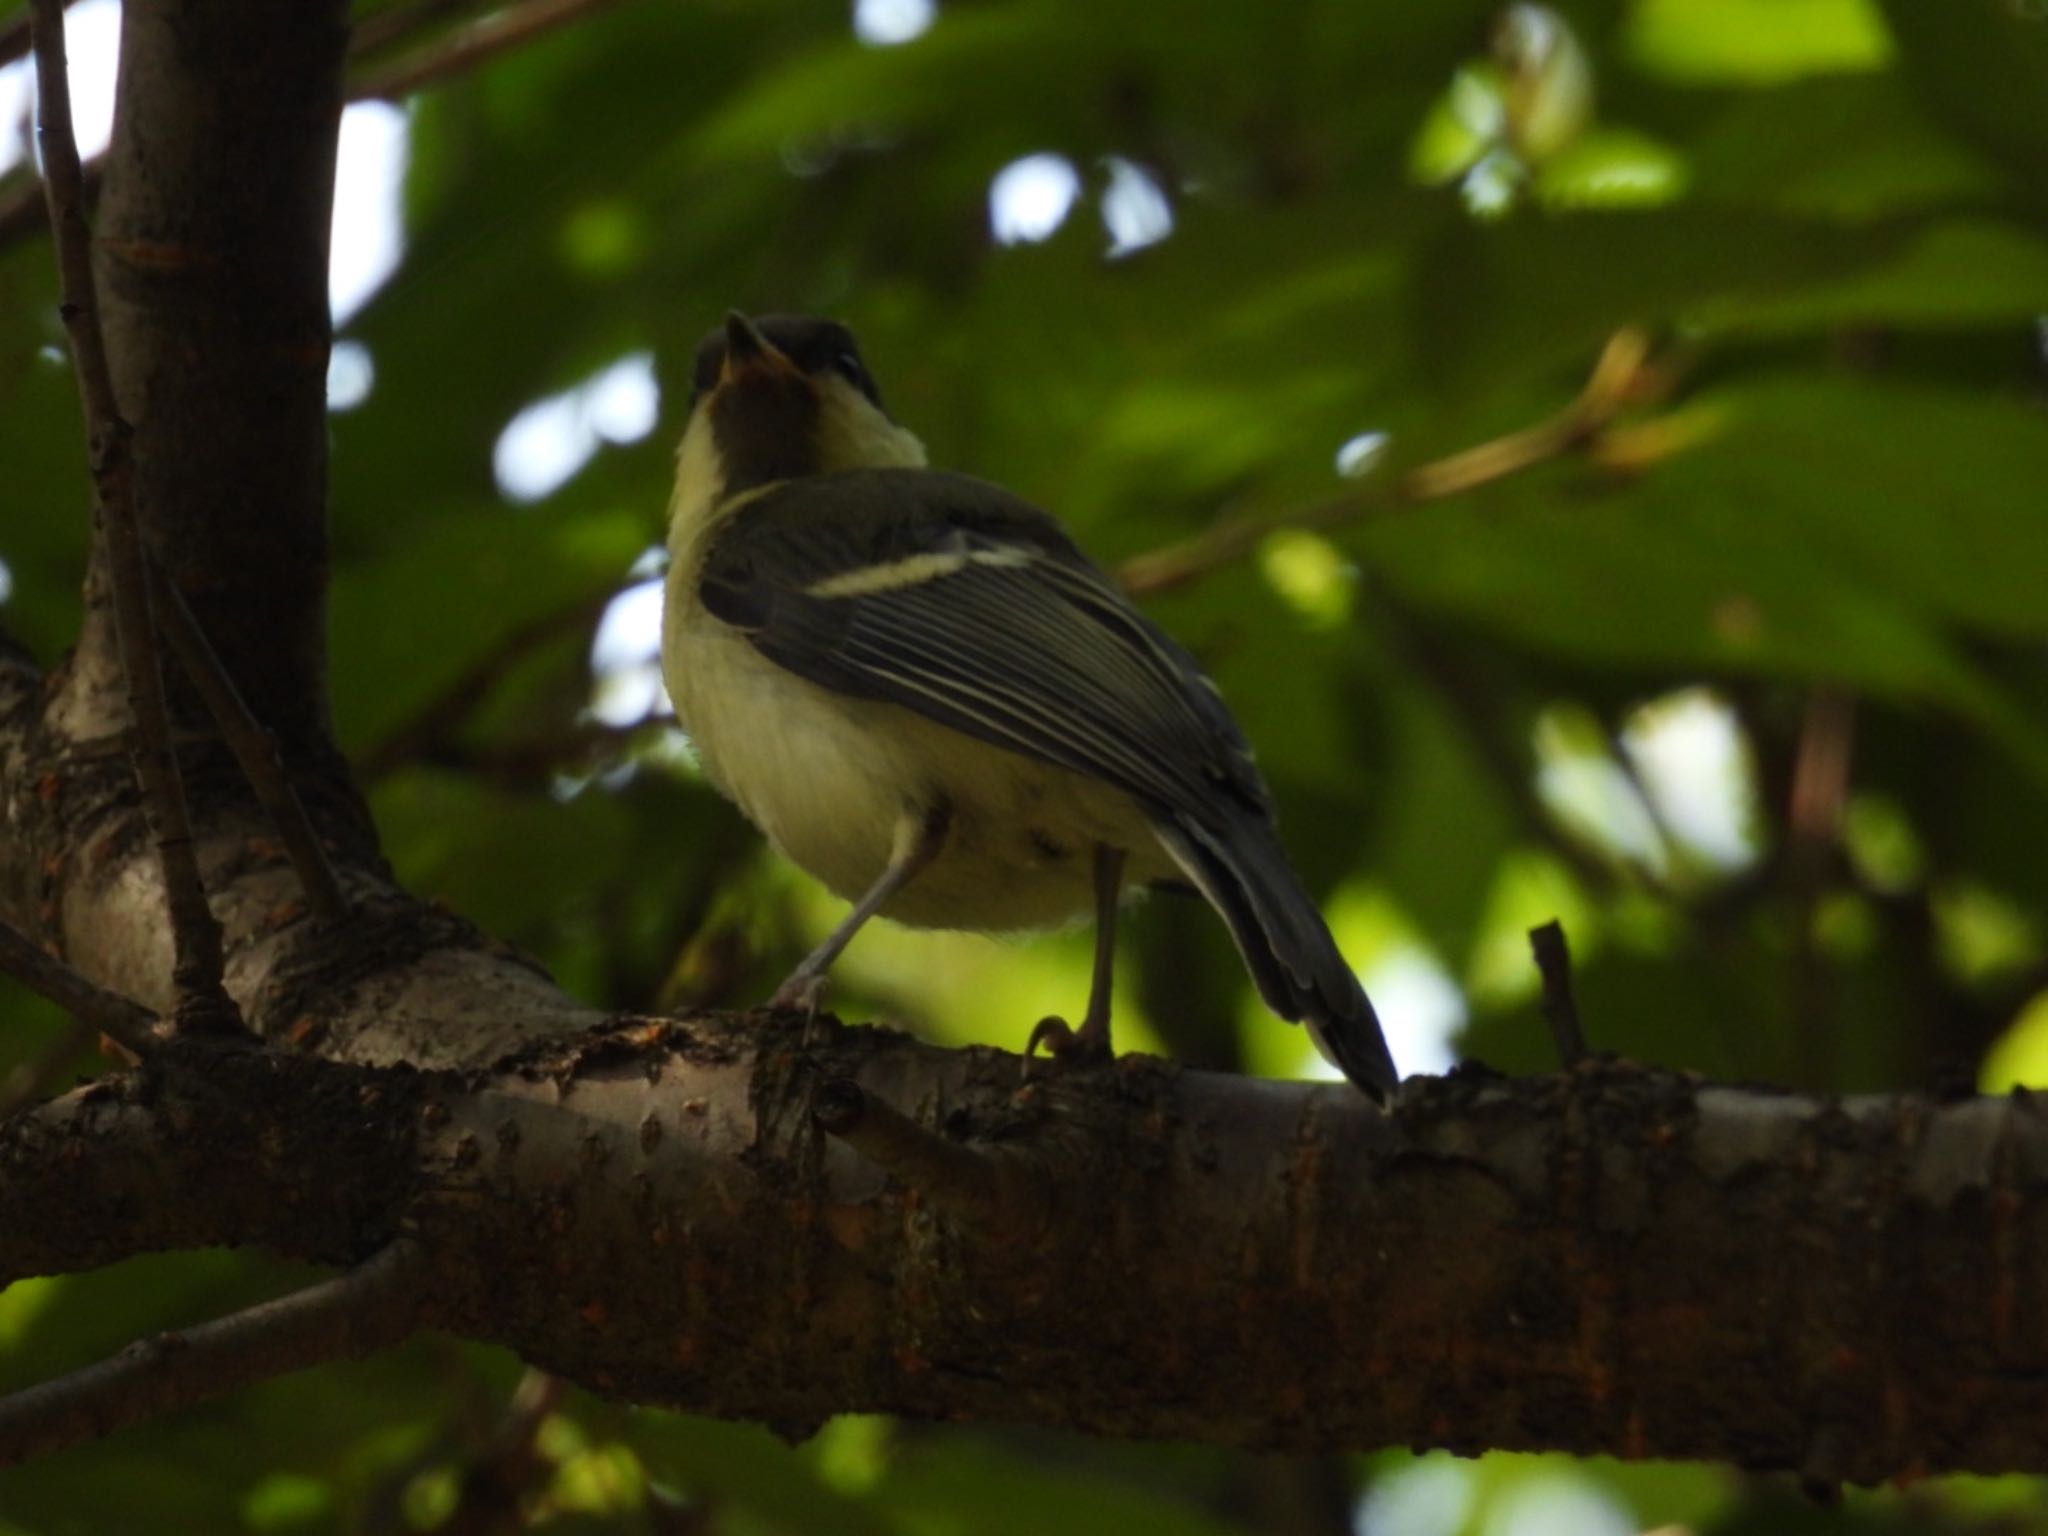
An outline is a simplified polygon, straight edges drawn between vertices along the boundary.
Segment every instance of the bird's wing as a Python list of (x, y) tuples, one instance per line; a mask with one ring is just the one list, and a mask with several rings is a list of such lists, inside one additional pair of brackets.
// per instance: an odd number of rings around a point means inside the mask
[(700, 596), (709, 613), (743, 631), (762, 654), (796, 674), (836, 692), (890, 702), (992, 744), (1119, 786), (1159, 812), (1214, 810), (1218, 796), (1266, 818), (1270, 803), (1243, 738), (1195, 661), (1139, 612), (1046, 515), (998, 487), (963, 476), (925, 470), (869, 470), (797, 479), (774, 488), (736, 513), (714, 538), (700, 577)]

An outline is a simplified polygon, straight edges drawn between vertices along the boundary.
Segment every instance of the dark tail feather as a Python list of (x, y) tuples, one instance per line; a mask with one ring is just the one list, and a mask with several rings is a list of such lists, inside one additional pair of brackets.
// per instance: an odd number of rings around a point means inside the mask
[(1180, 867), (1224, 919), (1263, 999), (1275, 1013), (1306, 1025), (1320, 1052), (1360, 1089), (1384, 1104), (1399, 1080), (1373, 1007), (1269, 827), (1248, 817), (1227, 827), (1199, 824), (1189, 818), (1174, 815), (1155, 821), (1155, 830)]

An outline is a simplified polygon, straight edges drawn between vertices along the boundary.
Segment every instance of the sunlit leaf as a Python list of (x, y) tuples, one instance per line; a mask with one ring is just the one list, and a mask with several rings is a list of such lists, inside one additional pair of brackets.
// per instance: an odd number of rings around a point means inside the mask
[(1813, 74), (1878, 68), (1891, 57), (1892, 45), (1881, 14), (1871, 0), (1637, 0), (1632, 9), (1628, 42), (1634, 58), (1648, 69), (1674, 80), (1766, 86)]

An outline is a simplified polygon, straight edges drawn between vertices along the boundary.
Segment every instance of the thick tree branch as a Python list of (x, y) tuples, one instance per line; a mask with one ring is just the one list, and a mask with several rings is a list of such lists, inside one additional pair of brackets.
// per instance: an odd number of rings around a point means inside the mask
[[(668, 1024), (633, 1019), (462, 1077), (224, 1050), (191, 1071), (156, 1067), (41, 1107), (0, 1129), (0, 1229), (33, 1269), (75, 1268), (164, 1243), (245, 1242), (336, 1263), (411, 1232), (430, 1255), (437, 1327), (511, 1346), (532, 1363), (608, 1395), (801, 1428), (841, 1410), (1056, 1424), (1107, 1434), (1302, 1450), (1405, 1444), (1715, 1458), (1865, 1481), (1933, 1470), (2048, 1471), (2048, 1122), (2033, 1099), (1831, 1101), (1725, 1088), (1631, 1067), (1510, 1083), (1479, 1079), (1416, 1083), (1388, 1116), (1339, 1086), (1258, 1082), (1137, 1059), (1019, 1087), (1014, 1055), (934, 1050), (884, 1032), (822, 1026), (808, 1054), (799, 1027), (758, 1017)], [(1047, 1194), (1037, 1223), (993, 1226), (889, 1174), (813, 1122), (820, 1086), (841, 1078), (968, 1157), (1027, 1165)], [(332, 1191), (312, 1187), (322, 1138), (338, 1138), (323, 1167), (351, 1174)], [(37, 1238), (67, 1221), (68, 1248)]]
[(431, 1074), (367, 1069), (202, 1040), (169, 1044), (129, 1076), (89, 1085), (0, 1121), (0, 1287), (24, 1277), (93, 1269), (134, 1254), (205, 1246), (261, 1244), (282, 1253), (326, 1263), (353, 1263), (396, 1235), (420, 1165), (419, 1124), (441, 1079)]
[(984, 1234), (1000, 1234), (1014, 1241), (1035, 1242), (1045, 1226), (1052, 1196), (1042, 1164), (1031, 1158), (970, 1148), (943, 1133), (925, 1127), (867, 1093), (850, 1078), (837, 1078), (820, 1086), (812, 1100), (812, 1116), (819, 1127), (855, 1150), (886, 1174), (968, 1228)]
[(139, 1420), (205, 1400), (246, 1385), (329, 1360), (361, 1358), (418, 1331), (425, 1312), (425, 1261), (417, 1245), (402, 1238), (349, 1273), (212, 1322), (139, 1341), (109, 1359), (57, 1380), (0, 1399), (0, 1468), (107, 1433)]
[[(327, 258), (346, 28), (344, 0), (302, 0), (288, 7), (147, 0), (124, 6), (114, 132), (98, 207), (97, 275), (113, 390), (133, 433), (143, 539), (166, 577), (183, 594), (254, 716), (275, 733), (287, 760), (316, 776), (329, 759), (325, 674)], [(81, 716), (91, 705), (106, 638), (97, 605), (90, 605), (71, 688)], [(179, 723), (204, 731), (207, 715), (190, 689), (176, 689), (172, 704)]]

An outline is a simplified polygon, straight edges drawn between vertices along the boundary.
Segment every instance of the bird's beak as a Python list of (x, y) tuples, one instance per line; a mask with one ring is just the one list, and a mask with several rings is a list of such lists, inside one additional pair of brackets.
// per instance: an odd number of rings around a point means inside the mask
[(726, 348), (719, 381), (721, 387), (742, 376), (781, 373), (797, 374), (801, 371), (778, 349), (766, 339), (750, 319), (738, 310), (728, 311), (725, 323)]

